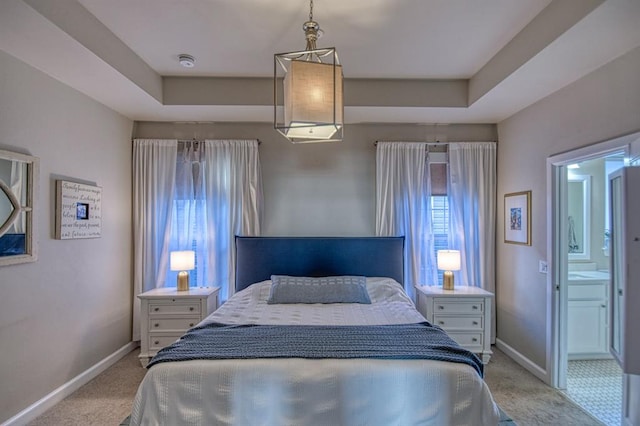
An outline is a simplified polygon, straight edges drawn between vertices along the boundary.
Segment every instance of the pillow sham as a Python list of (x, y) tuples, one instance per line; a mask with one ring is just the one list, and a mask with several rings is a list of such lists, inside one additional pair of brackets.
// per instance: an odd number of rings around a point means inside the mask
[(360, 276), (304, 277), (277, 275), (271, 275), (272, 284), (267, 304), (316, 303), (328, 304), (333, 303), (349, 303), (372, 304), (366, 286), (366, 277)]

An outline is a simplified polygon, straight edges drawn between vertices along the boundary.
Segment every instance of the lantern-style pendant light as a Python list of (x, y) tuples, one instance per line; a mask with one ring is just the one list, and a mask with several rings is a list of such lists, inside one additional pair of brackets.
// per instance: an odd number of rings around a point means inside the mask
[(318, 23), (313, 20), (313, 0), (310, 1), (309, 20), (303, 24), (306, 40), (306, 49), (302, 51), (278, 54), (274, 54), (274, 127), (293, 143), (304, 143), (334, 141), (341, 141), (343, 136), (343, 79), (342, 70), (335, 48), (316, 48), (316, 42), (322, 32)]

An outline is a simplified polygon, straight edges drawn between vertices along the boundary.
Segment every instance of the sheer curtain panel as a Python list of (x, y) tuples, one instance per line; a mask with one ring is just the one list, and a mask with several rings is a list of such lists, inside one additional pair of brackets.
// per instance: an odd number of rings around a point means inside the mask
[(431, 218), (429, 174), (426, 165), (427, 143), (379, 142), (377, 146), (376, 159), (376, 236), (405, 236), (405, 290), (411, 297), (415, 296), (413, 286), (437, 282), (437, 271), (433, 254), (433, 239), (430, 222)]
[(262, 214), (262, 184), (257, 140), (207, 140), (203, 142), (179, 142), (175, 140), (145, 140), (135, 139), (134, 144), (133, 166), (134, 172), (134, 312), (133, 339), (139, 341), (139, 304), (136, 295), (153, 288), (176, 285), (176, 271), (170, 271), (169, 252), (179, 250), (193, 250), (196, 254), (195, 269), (190, 272), (190, 286), (220, 286), (219, 299), (223, 302), (234, 293), (235, 235), (260, 235)]
[(219, 296), (223, 301), (235, 293), (235, 236), (257, 236), (261, 234), (262, 212), (262, 183), (257, 140), (206, 140), (204, 150), (206, 167), (204, 176), (205, 186), (204, 190), (207, 207), (207, 235), (210, 251), (208, 278), (209, 282), (221, 287)]
[(177, 140), (151, 140), (135, 139), (133, 145), (133, 221), (134, 243), (134, 266), (133, 341), (140, 340), (140, 305), (136, 295), (153, 288), (164, 285), (168, 261), (171, 211), (175, 187), (177, 148)]
[[(496, 144), (492, 142), (473, 142), (471, 143), (449, 143), (449, 149), (451, 233), (450, 231), (451, 246), (460, 250), (461, 256), (461, 268), (457, 282), (463, 285), (477, 286), (495, 294), (495, 233), (496, 211)], [(491, 315), (494, 320), (492, 336), (495, 336), (495, 315)]]

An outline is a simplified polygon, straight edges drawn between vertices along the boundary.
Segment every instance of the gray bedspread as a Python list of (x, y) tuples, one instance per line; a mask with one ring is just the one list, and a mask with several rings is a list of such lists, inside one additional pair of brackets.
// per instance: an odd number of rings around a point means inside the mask
[(229, 325), (217, 323), (210, 323), (190, 330), (176, 342), (158, 352), (148, 365), (148, 369), (157, 363), (205, 359), (305, 358), (317, 359), (322, 358), (420, 359), (427, 359), (467, 364), (474, 368), (482, 378), (483, 365), (476, 355), (461, 347), (441, 329), (426, 322), (411, 324), (364, 326), (269, 325)]

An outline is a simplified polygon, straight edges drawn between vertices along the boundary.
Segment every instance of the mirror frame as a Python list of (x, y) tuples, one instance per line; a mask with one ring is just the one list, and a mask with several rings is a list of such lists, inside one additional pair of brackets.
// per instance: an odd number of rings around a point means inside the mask
[(25, 254), (6, 256), (0, 256), (0, 266), (32, 262), (37, 261), (37, 224), (34, 218), (38, 196), (39, 168), (39, 158), (28, 155), (4, 150), (0, 150), (0, 159), (23, 162), (27, 165), (26, 180), (26, 205), (19, 206), (20, 202), (11, 191), (9, 184), (2, 185), (0, 189), (14, 206), (18, 205), (19, 211), (15, 211), (9, 216), (5, 222), (0, 224), (1, 236), (19, 216), (20, 211), (25, 213)]
[(591, 175), (584, 175), (570, 174), (567, 179), (569, 183), (573, 182), (582, 183), (582, 196), (583, 228), (583, 249), (581, 252), (573, 253), (568, 253), (568, 260), (591, 260), (591, 219), (590, 215), (591, 211)]

